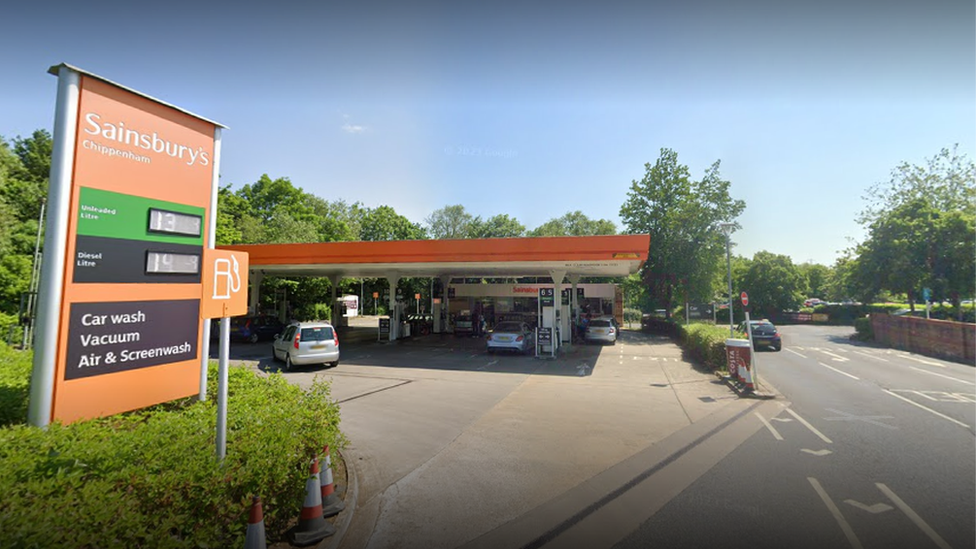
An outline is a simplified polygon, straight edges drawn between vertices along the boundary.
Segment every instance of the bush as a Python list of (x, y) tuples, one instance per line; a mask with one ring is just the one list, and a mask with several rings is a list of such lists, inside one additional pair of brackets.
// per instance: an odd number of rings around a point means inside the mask
[(704, 323), (696, 323), (677, 327), (680, 342), (685, 351), (695, 360), (713, 370), (723, 369), (727, 367), (725, 341), (728, 337), (728, 328)]
[(15, 424), (27, 423), (27, 407), (30, 379), (32, 368), (32, 353), (18, 351), (0, 342), (0, 427)]
[(642, 313), (639, 309), (623, 308), (623, 314), (624, 322), (629, 325), (634, 323), (641, 324)]
[(18, 318), (16, 314), (11, 314), (0, 311), (0, 342), (6, 342), (19, 345), (21, 342), (20, 331), (15, 328), (18, 324)]
[(210, 367), (209, 400), (183, 399), (134, 412), (66, 425), (54, 423), (44, 430), (17, 424), (0, 429), (0, 547), (242, 547), (251, 495), (261, 495), (269, 540), (280, 539), (301, 510), (310, 460), (325, 443), (336, 449), (346, 444), (338, 429), (339, 409), (329, 396), (329, 385), (318, 381), (306, 392), (275, 375), (261, 377), (245, 367), (230, 368), (226, 457), (222, 464), (215, 458), (216, 393), (216, 367)]
[(854, 339), (861, 341), (872, 341), (874, 338), (873, 329), (869, 317), (863, 317), (861, 318), (855, 319), (854, 323), (855, 331)]
[(297, 321), (331, 321), (332, 317), (332, 310), (328, 303), (315, 303), (302, 306), (295, 313)]

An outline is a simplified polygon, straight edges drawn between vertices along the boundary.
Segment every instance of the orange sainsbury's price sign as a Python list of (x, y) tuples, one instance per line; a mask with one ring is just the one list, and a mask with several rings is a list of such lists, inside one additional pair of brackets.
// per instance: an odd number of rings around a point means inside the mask
[(200, 375), (202, 268), (205, 249), (210, 247), (215, 175), (219, 152), (219, 125), (74, 67), (63, 65), (51, 68), (59, 80), (48, 216), (29, 416), (31, 424), (44, 425), (51, 421), (70, 422), (109, 415), (196, 394)]

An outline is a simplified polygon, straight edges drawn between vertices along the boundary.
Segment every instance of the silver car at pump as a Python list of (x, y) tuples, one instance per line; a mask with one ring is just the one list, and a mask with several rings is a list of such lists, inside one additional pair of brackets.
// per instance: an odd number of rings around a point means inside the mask
[(334, 367), (338, 365), (340, 356), (338, 336), (333, 326), (326, 322), (299, 322), (288, 325), (278, 337), (273, 341), (273, 352), (274, 358), (285, 362), (284, 371), (289, 371), (295, 366), (315, 364), (328, 364)]
[(534, 335), (526, 323), (513, 321), (504, 321), (497, 324), (494, 328), (488, 335), (486, 339), (486, 344), (487, 352), (491, 353), (497, 350), (507, 350), (521, 353), (525, 353), (534, 348)]

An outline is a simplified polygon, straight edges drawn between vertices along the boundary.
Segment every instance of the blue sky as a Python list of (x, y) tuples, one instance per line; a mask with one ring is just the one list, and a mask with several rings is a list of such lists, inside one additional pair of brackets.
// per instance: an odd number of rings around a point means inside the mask
[(734, 253), (750, 256), (760, 249), (829, 265), (863, 231), (854, 221), (867, 186), (885, 179), (900, 161), (919, 163), (956, 143), (972, 159), (976, 146), (976, 7), (972, 1), (902, 2), (817, 2), (751, 1), (541, 3), (487, 2), (465, 5), (427, 3), (282, 1), (257, 4), (173, 1), (162, 3), (99, 2), (25, 3), (5, 9), (0, 85), (0, 135), (9, 138), (52, 127), (57, 79), (45, 73), (50, 65), (67, 62), (224, 124), (221, 182), (237, 188), (266, 174), (284, 178), (324, 199), (390, 206), (417, 223), (445, 205), (461, 204), (474, 215), (510, 214), (530, 229), (573, 210), (616, 222), (632, 180), (641, 178), (662, 147), (674, 149), (696, 178), (717, 159), (735, 197), (747, 201)]

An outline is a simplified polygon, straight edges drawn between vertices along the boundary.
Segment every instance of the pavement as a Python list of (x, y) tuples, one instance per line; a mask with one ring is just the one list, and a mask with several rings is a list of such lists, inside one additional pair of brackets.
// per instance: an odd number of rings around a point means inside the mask
[[(361, 342), (345, 346), (339, 368), (285, 373), (288, 380), (303, 386), (320, 376), (330, 381), (333, 398), (341, 405), (342, 430), (351, 443), (343, 451), (348, 476), (347, 509), (336, 522), (339, 533), (318, 545), (322, 548), (386, 548), (521, 547), (541, 542), (574, 547), (577, 530), (595, 536), (587, 546), (603, 546), (615, 537), (605, 535), (629, 515), (620, 505), (628, 498), (652, 488), (651, 504), (662, 505), (758, 429), (759, 423), (740, 421), (758, 407), (782, 407), (782, 402), (741, 398), (713, 373), (696, 369), (670, 339), (625, 331), (616, 346), (572, 346), (554, 360), (484, 354), (482, 339), (435, 336), (390, 344), (369, 341), (369, 328), (360, 330)], [(255, 365), (266, 370), (272, 365), (264, 359)]]

